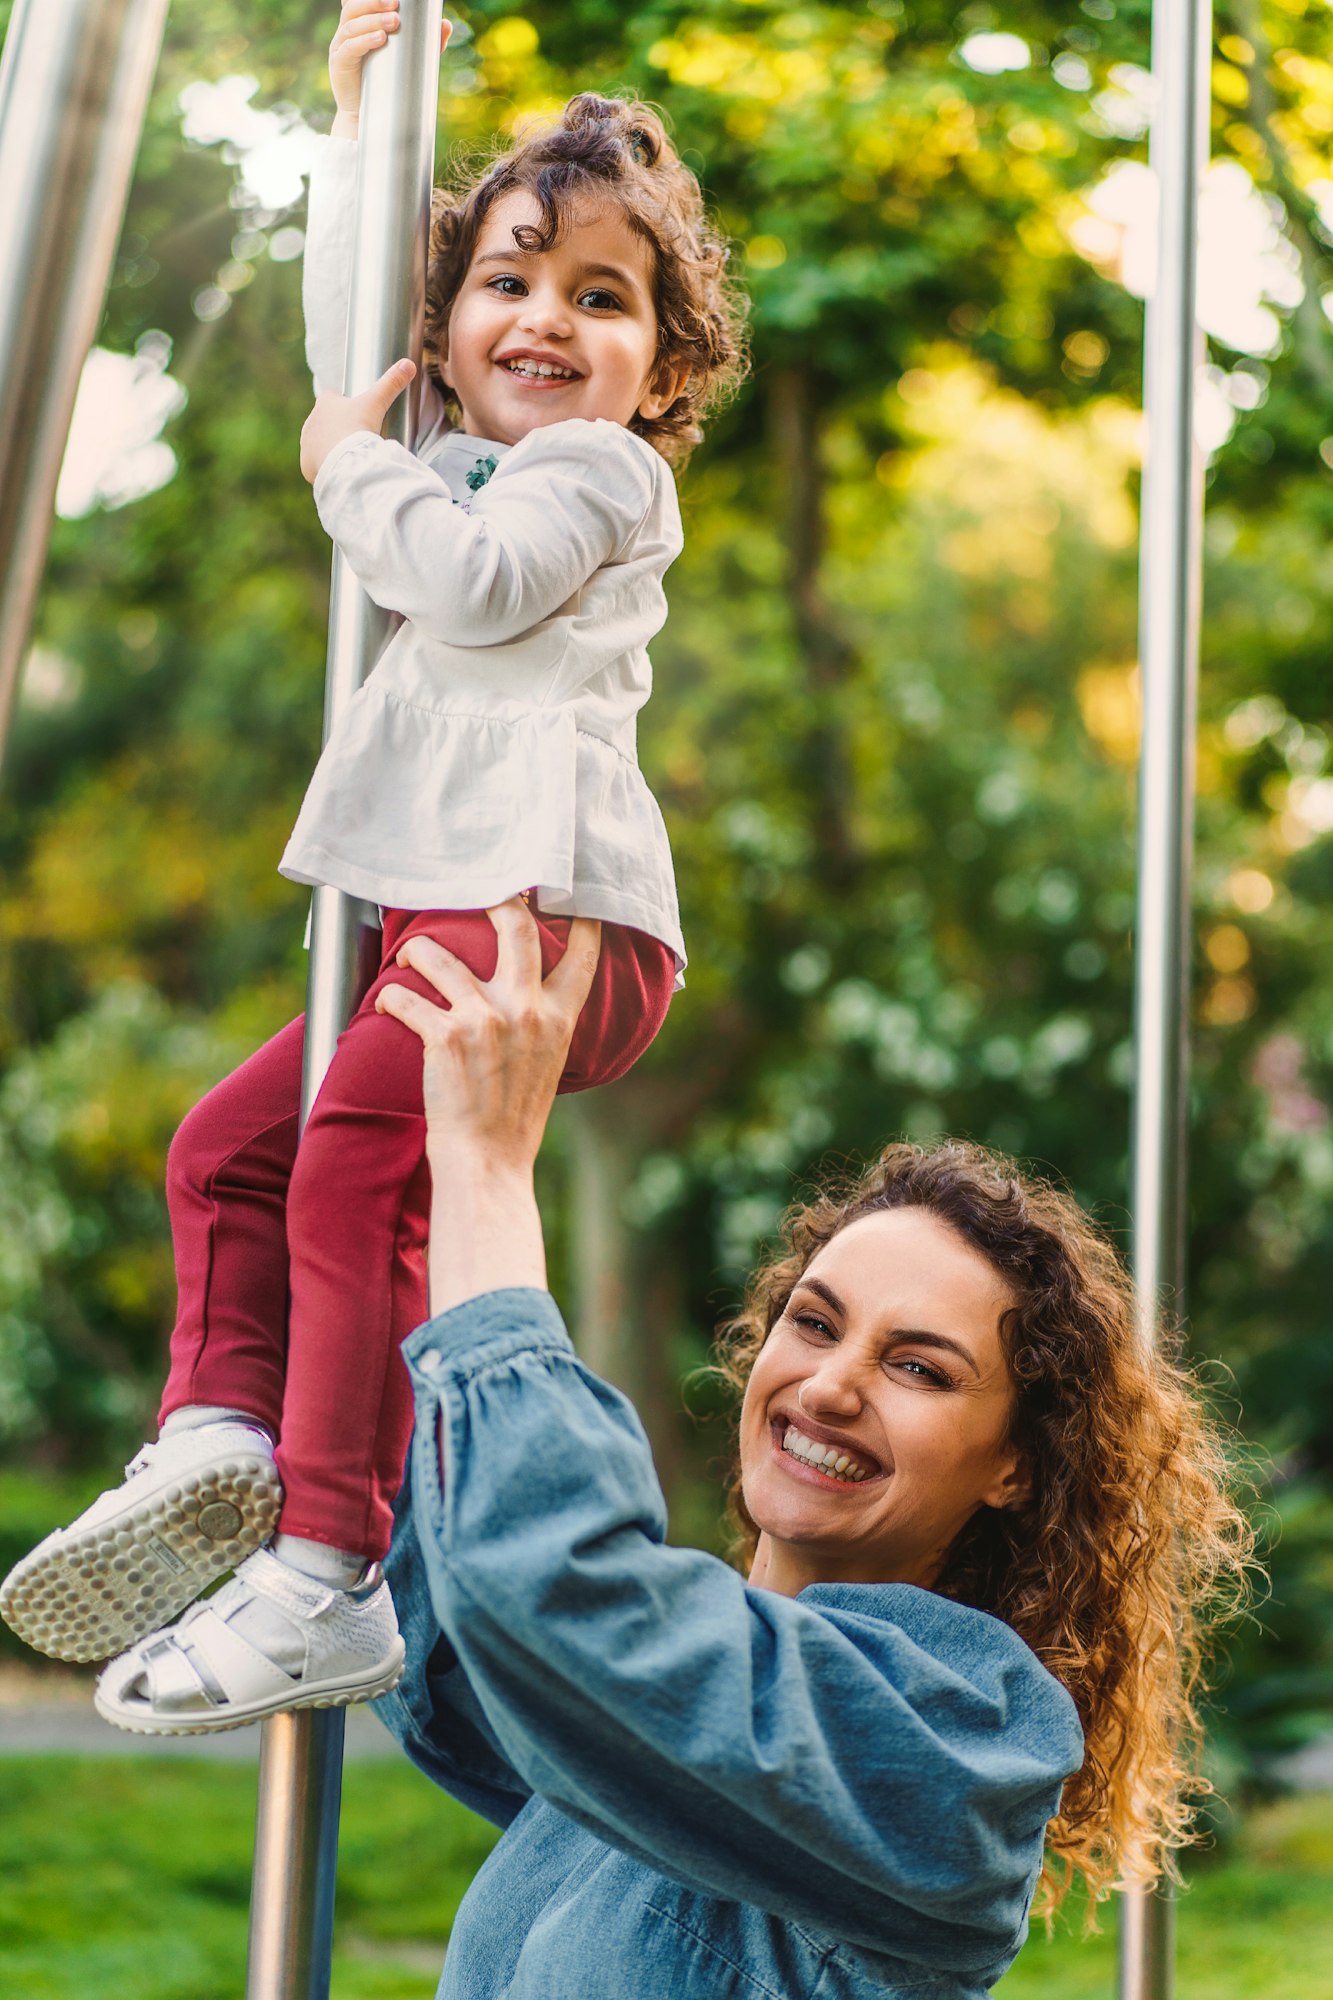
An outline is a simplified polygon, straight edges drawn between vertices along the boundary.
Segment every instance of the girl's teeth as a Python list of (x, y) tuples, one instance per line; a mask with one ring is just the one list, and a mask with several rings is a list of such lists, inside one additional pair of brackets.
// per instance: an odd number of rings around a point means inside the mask
[(557, 376), (562, 379), (573, 379), (573, 371), (556, 367), (551, 364), (534, 362), (522, 359), (511, 361), (506, 364), (510, 372), (528, 375), (547, 376)]

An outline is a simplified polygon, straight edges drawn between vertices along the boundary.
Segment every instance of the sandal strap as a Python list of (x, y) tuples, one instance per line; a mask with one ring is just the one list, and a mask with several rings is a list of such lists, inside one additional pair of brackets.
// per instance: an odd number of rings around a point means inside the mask
[(273, 1555), (267, 1548), (261, 1548), (248, 1557), (233, 1582), (237, 1584), (242, 1582), (254, 1592), (268, 1599), (300, 1624), (328, 1610), (340, 1593), (296, 1571)]
[[(173, 1681), (179, 1678), (176, 1656), (181, 1659), (206, 1697), (206, 1706), (211, 1709), (221, 1706), (203, 1681), (188, 1652), (194, 1652), (228, 1704), (241, 1703), (289, 1691), (298, 1685), (298, 1679), (270, 1660), (206, 1605), (201, 1605), (164, 1644)], [(166, 1705), (158, 1697), (158, 1681), (151, 1681), (151, 1697), (154, 1709)]]
[(147, 1677), (153, 1707), (163, 1712), (181, 1713), (211, 1710), (216, 1704), (194, 1663), (172, 1636), (142, 1642), (132, 1655), (132, 1666)]

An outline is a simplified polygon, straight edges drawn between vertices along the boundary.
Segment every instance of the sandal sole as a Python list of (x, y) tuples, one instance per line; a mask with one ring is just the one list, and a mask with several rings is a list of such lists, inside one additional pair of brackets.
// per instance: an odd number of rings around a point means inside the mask
[(191, 1721), (160, 1718), (123, 1710), (103, 1698), (99, 1688), (94, 1695), (94, 1707), (104, 1720), (132, 1734), (177, 1736), (221, 1733), (270, 1719), (275, 1715), (302, 1710), (340, 1708), (372, 1701), (392, 1691), (403, 1675), (406, 1649), (400, 1637), (397, 1643), (397, 1656), (389, 1667), (373, 1669), (359, 1681), (345, 1682), (333, 1689), (315, 1690), (304, 1697), (280, 1695), (263, 1702), (243, 1704), (246, 1712), (216, 1720), (203, 1716)]
[(72, 1527), (54, 1547), (40, 1547), (18, 1563), (0, 1587), (0, 1617), (26, 1644), (51, 1657), (80, 1664), (108, 1659), (174, 1618), (218, 1578), (272, 1538), (282, 1500), (282, 1488), (270, 1456), (230, 1452), (84, 1531)]

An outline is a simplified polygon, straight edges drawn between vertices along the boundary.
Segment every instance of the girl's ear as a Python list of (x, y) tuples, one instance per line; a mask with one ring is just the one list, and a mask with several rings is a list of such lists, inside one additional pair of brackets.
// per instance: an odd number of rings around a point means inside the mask
[(638, 414), (647, 419), (656, 419), (662, 416), (683, 392), (693, 372), (689, 365), (681, 363), (669, 357), (659, 363), (649, 381), (649, 385), (638, 407)]

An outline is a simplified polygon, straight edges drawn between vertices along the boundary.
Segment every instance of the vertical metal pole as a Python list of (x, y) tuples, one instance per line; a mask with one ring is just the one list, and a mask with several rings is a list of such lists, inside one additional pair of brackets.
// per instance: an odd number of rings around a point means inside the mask
[[(369, 387), (392, 361), (406, 354), (420, 359), (423, 337), (425, 257), (436, 130), (442, 0), (400, 0), (401, 29), (366, 65), (360, 123), (356, 225), (344, 390), (352, 394)], [(342, 1710), (304, 1711), (279, 1715), (263, 1724), (246, 2000), (326, 2000), (329, 1995), (344, 1718)], [(368, 934), (360, 905), (333, 889), (315, 891), (308, 984), (302, 1117), (308, 1116), (337, 1041), (372, 972), (374, 933)], [(335, 552), (326, 676), (324, 738), (371, 669), (389, 631), (390, 619), (367, 598), (341, 555)], [(415, 428), (416, 396), (402, 398), (389, 418), (386, 433), (410, 444)]]
[(0, 754), (3, 748), (48, 545), (56, 488), (79, 381), (102, 309), (166, 19), (168, 0), (18, 0), (10, 19), (0, 69), (0, 480)]
[[(1140, 544), (1140, 645), (1143, 697), (1135, 983), (1136, 1078), (1132, 1132), (1133, 1263), (1145, 1344), (1154, 1342), (1158, 1309), (1184, 1311), (1186, 1271), (1188, 1026), (1191, 876), (1203, 509), (1202, 461), (1194, 438), (1194, 382), (1203, 354), (1196, 314), (1197, 211), (1200, 180), (1207, 160), (1211, 31), (1210, 0), (1155, 0), (1153, 36), (1154, 108), (1151, 149), (1159, 196), (1157, 282), (1147, 310), (1145, 376), (1146, 447)], [(1174, 1902), (1168, 1891), (1125, 1893), (1121, 1913), (1118, 2000), (1169, 2000), (1173, 1990)]]

